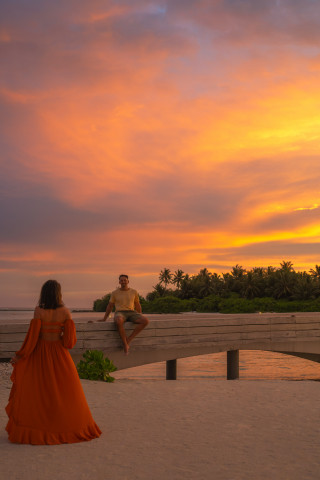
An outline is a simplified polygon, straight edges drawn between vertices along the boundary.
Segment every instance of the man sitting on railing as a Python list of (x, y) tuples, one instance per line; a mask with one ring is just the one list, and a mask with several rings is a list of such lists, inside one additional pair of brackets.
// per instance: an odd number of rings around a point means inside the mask
[[(128, 275), (122, 273), (119, 277), (120, 288), (118, 288), (111, 293), (110, 301), (107, 306), (105, 315), (100, 321), (106, 321), (115, 306), (116, 312), (115, 310), (114, 321), (116, 325), (123, 344), (125, 354), (128, 355), (129, 351), (129, 346), (134, 337), (138, 334), (148, 325), (149, 321), (142, 313), (141, 305), (139, 299), (138, 292), (128, 286), (129, 282)], [(124, 325), (125, 321), (131, 321), (137, 325), (129, 337), (126, 336)]]

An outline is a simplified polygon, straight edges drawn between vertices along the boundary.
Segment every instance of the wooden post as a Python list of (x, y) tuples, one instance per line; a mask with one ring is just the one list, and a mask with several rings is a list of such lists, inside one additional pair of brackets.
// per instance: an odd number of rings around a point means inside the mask
[(166, 361), (166, 380), (176, 380), (177, 376), (177, 360), (175, 359), (171, 360)]
[(239, 379), (239, 350), (234, 350), (230, 351), (227, 351), (227, 380), (230, 380)]

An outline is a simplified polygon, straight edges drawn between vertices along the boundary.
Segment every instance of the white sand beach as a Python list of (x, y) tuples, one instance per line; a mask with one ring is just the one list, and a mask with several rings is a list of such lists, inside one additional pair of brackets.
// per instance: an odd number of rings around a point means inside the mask
[(81, 381), (94, 418), (103, 432), (101, 437), (93, 441), (70, 445), (44, 446), (17, 445), (9, 443), (4, 429), (7, 419), (4, 409), (9, 393), (10, 383), (7, 370), (3, 376), (0, 391), (1, 413), (1, 426), (0, 441), (2, 478), (8, 480), (36, 480), (40, 479), (81, 480), (89, 479), (100, 480), (170, 480), (187, 479), (244, 480), (255, 479), (318, 480), (320, 473), (319, 443), (320, 439), (320, 414), (319, 405), (320, 383), (309, 381), (292, 382), (288, 381), (215, 381), (200, 379), (170, 381), (138, 380), (117, 380), (114, 384), (86, 381)]

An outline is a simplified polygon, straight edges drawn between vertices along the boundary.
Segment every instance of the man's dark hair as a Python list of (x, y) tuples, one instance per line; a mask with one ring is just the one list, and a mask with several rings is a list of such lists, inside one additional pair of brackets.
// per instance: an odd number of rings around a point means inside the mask
[(126, 277), (128, 280), (128, 275), (126, 274), (120, 274), (119, 277), (119, 281), (121, 277)]

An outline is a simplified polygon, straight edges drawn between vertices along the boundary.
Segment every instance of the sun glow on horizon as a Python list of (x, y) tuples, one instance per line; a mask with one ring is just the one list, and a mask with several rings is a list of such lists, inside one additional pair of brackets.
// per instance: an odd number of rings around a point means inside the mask
[[(27, 5), (19, 0), (17, 4), (0, 7), (2, 22), (0, 38), (3, 73), (0, 81), (2, 166), (0, 212), (2, 223), (0, 242), (0, 269), (4, 285), (15, 277), (23, 299), (25, 282), (60, 272), (74, 292), (88, 275), (99, 289), (105, 275), (109, 282), (115, 272), (128, 270), (141, 281), (152, 282), (164, 265), (196, 271), (202, 268), (227, 270), (236, 263), (249, 266), (279, 264), (285, 256), (302, 270), (320, 263), (319, 191), (320, 171), (320, 90), (319, 50), (317, 43), (320, 24), (319, 5), (311, 0), (302, 3), (289, 1), (256, 3), (244, 0), (240, 9), (235, 2), (163, 2), (160, 6), (140, 0), (133, 2), (125, 0), (119, 5), (98, 0), (93, 4), (79, 0), (76, 12), (70, 3), (58, 5), (43, 0), (41, 10), (33, 0)], [(0, 303), (8, 300), (4, 289)]]

